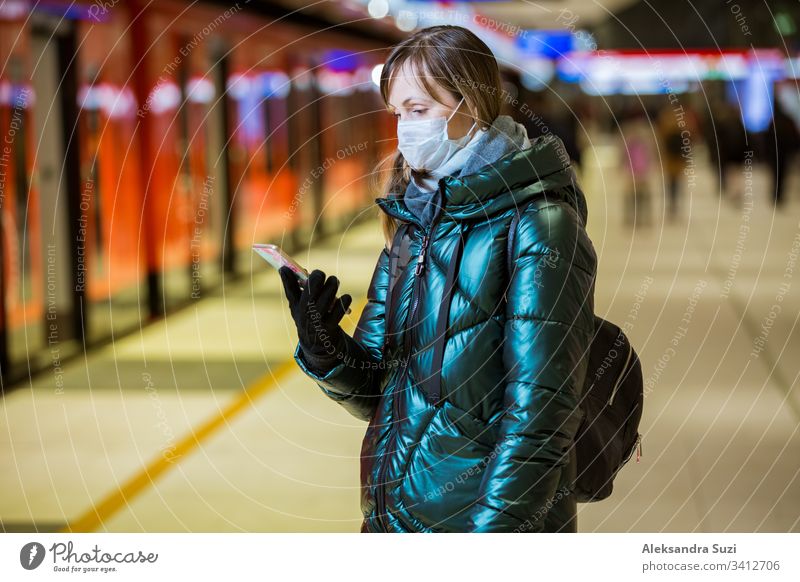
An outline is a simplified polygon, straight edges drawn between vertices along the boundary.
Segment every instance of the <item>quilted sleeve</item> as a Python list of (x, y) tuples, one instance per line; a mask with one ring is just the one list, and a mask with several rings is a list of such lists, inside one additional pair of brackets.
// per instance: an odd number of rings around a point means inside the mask
[(480, 495), (470, 514), (470, 530), (480, 532), (541, 531), (549, 502), (554, 502), (562, 469), (569, 461), (569, 451), (581, 419), (578, 405), (588, 364), (588, 352), (592, 337), (596, 256), (592, 245), (574, 210), (567, 203), (554, 203), (541, 207), (529, 206), (519, 220), (511, 256), (515, 268), (511, 278), (506, 309), (503, 355), (507, 376), (497, 441), (482, 476)]
[(310, 377), (315, 380), (325, 394), (340, 404), (357, 419), (369, 421), (375, 412), (380, 395), (380, 384), (385, 367), (381, 365), (385, 323), (385, 301), (388, 284), (388, 252), (384, 249), (379, 258), (367, 294), (367, 302), (362, 312), (356, 329), (352, 337), (346, 336), (346, 353), (342, 355), (341, 362), (332, 369), (324, 373), (314, 370), (304, 358), (300, 346), (296, 348), (294, 357), (301, 369)]

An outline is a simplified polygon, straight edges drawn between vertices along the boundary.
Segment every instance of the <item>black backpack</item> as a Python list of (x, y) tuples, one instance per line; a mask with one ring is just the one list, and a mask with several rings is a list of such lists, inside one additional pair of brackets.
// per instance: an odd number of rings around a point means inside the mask
[[(612, 493), (613, 481), (618, 471), (630, 460), (634, 451), (638, 449), (637, 462), (641, 452), (641, 435), (638, 431), (643, 405), (643, 379), (639, 358), (623, 331), (612, 323), (595, 315), (595, 332), (590, 346), (588, 366), (580, 404), (583, 415), (574, 443), (577, 461), (577, 475), (574, 487), (575, 501), (584, 503), (605, 499)], [(442, 362), (450, 300), (460, 257), (454, 256), (448, 270), (434, 347), (434, 369)], [(404, 223), (396, 233), (390, 253), (389, 269), (390, 277), (386, 302), (387, 312), (395, 301), (393, 290), (404, 262), (401, 257), (408, 259), (408, 246), (405, 234), (408, 224)], [(423, 390), (436, 401), (441, 397), (441, 373), (437, 370), (423, 382)], [(511, 222), (507, 245), (507, 269), (510, 277), (513, 272), (511, 261), (514, 234), (521, 214), (519, 210)], [(462, 249), (458, 243), (456, 254)]]
[[(574, 444), (577, 460), (577, 475), (574, 487), (575, 501), (583, 503), (603, 500), (611, 495), (615, 476), (637, 450), (637, 463), (641, 454), (641, 435), (638, 430), (642, 414), (644, 397), (641, 364), (638, 356), (625, 333), (616, 325), (596, 315), (594, 319), (595, 331), (589, 350), (589, 360), (580, 405), (583, 412), (583, 418), (576, 435)], [(520, 216), (519, 210), (511, 222), (507, 246), (507, 269), (510, 276), (513, 272), (511, 261), (514, 236)]]

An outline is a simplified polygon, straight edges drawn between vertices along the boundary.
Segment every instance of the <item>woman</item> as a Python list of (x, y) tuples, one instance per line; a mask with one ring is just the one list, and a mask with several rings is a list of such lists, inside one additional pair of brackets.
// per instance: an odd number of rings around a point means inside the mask
[(487, 46), (468, 30), (454, 26), (438, 26), (421, 30), (394, 48), (383, 68), (379, 89), (388, 109), (398, 120), (398, 151), (392, 159), (384, 197), (378, 199), (387, 245), (379, 257), (356, 331), (351, 338), (338, 325), (352, 298), (335, 299), (339, 280), (314, 270), (303, 290), (288, 268), (280, 271), (300, 339), (295, 358), (302, 369), (355, 417), (369, 421), (361, 452), (363, 532), (455, 532), (576, 531), (576, 506), (570, 488), (575, 476), (575, 459), (571, 446), (581, 417), (577, 405), (584, 379), (593, 327), (593, 298), (596, 255), (584, 228), (588, 212), (560, 140), (548, 135), (530, 143), (521, 125), (500, 114), (501, 84), (497, 63)]

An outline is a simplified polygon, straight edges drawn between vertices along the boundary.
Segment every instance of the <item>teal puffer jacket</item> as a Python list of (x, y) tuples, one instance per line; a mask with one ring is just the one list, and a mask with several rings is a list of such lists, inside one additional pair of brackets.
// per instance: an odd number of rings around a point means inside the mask
[[(368, 300), (342, 362), (326, 374), (316, 374), (298, 349), (294, 354), (299, 365), (331, 397), (357, 418), (369, 421), (361, 452), (363, 532), (440, 532), (575, 531), (575, 503), (572, 493), (576, 462), (571, 446), (582, 415), (577, 405), (581, 395), (593, 330), (593, 303), (596, 254), (585, 230), (586, 205), (560, 140), (552, 136), (536, 139), (529, 149), (507, 155), (468, 176), (442, 178), (439, 182), (444, 202), (439, 218), (425, 228), (397, 197), (376, 200), (381, 209), (409, 227), (401, 229), (409, 262), (398, 261), (396, 279), (389, 276), (390, 253), (381, 252), (368, 292)], [(520, 213), (508, 258), (508, 231), (516, 211)], [(390, 279), (394, 281), (390, 312), (385, 312)], [(427, 390), (428, 386), (441, 387), (438, 399)], [(449, 271), (454, 285), (446, 285)]]

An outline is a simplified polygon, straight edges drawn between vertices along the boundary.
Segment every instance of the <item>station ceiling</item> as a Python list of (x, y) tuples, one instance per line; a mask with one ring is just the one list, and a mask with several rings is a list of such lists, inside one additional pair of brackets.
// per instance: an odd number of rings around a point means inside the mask
[(639, 0), (603, 0), (599, 2), (595, 0), (516, 0), (512, 1), (488, 2), (471, 2), (470, 5), (478, 12), (488, 17), (518, 25), (522, 28), (533, 29), (562, 28), (565, 14), (577, 18), (580, 27), (585, 28), (593, 26), (607, 19), (612, 14), (637, 2)]
[[(523, 28), (537, 29), (562, 28), (564, 13), (577, 18), (576, 26), (588, 28), (606, 20), (615, 12), (637, 3), (640, 0), (513, 0), (511, 1), (489, 1), (464, 3), (483, 16)], [(370, 18), (366, 11), (366, 1), (352, 0), (325, 0), (314, 2), (303, 0), (273, 0), (272, 4), (278, 4), (285, 8), (320, 17), (336, 22), (366, 19)], [(408, 2), (408, 8), (421, 10), (444, 5), (434, 2)], [(373, 22), (372, 25), (382, 27), (383, 23)]]

